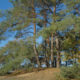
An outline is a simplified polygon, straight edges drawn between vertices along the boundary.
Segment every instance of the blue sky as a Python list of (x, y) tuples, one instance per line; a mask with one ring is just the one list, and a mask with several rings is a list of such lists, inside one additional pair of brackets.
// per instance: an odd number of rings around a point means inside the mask
[[(9, 0), (0, 0), (0, 10), (4, 10), (8, 9), (12, 7), (11, 2), (10, 4)], [(1, 17), (0, 20), (1, 21), (2, 21)]]
[(10, 2), (8, 1), (10, 0), (0, 0), (0, 9), (4, 10), (7, 9), (11, 8), (12, 6)]

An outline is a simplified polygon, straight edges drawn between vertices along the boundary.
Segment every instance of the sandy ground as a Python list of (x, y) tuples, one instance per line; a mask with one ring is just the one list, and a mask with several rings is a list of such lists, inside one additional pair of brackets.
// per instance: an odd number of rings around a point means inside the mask
[(15, 76), (11, 76), (11, 77), (4, 76), (0, 77), (0, 80), (55, 80), (55, 75), (59, 73), (59, 71), (60, 70), (56, 69), (52, 68), (54, 69), (49, 69), (37, 72), (28, 73)]

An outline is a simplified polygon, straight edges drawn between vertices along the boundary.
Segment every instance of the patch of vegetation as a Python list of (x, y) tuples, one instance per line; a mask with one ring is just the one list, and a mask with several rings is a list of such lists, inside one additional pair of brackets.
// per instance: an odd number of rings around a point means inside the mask
[(71, 80), (72, 79), (80, 79), (80, 65), (74, 65), (71, 67), (62, 67), (61, 70), (60, 75), (64, 78)]
[(59, 73), (55, 75), (56, 79), (57, 80), (68, 80), (65, 78), (61, 75), (60, 74), (60, 73)]

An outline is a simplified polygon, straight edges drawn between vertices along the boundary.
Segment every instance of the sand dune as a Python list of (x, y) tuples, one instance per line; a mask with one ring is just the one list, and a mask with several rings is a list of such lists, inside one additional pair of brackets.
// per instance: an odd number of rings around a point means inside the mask
[(7, 77), (9, 76), (4, 76), (0, 77), (0, 80), (55, 80), (55, 75), (59, 73), (59, 71), (60, 70), (56, 69), (52, 68), (54, 69), (48, 69), (37, 72), (28, 73), (15, 76)]

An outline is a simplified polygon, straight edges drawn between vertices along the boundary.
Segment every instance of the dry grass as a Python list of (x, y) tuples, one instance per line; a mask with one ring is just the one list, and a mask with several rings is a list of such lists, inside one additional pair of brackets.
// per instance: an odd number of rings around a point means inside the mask
[(51, 68), (53, 69), (48, 69), (36, 72), (28, 73), (15, 76), (10, 76), (12, 77), (8, 76), (4, 76), (0, 77), (0, 80), (55, 80), (55, 74), (57, 74), (61, 71), (58, 69)]

